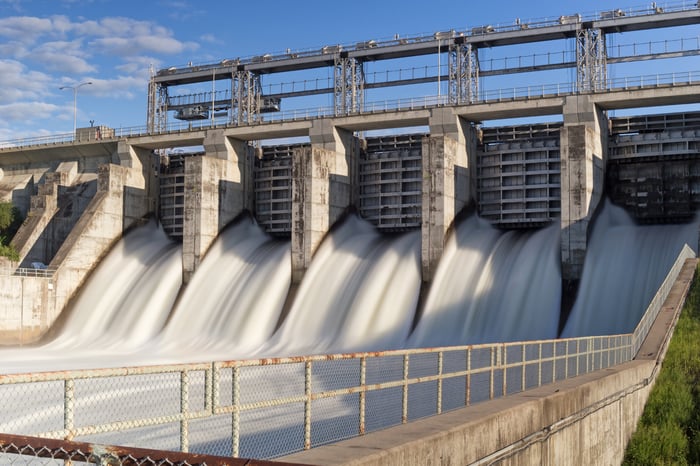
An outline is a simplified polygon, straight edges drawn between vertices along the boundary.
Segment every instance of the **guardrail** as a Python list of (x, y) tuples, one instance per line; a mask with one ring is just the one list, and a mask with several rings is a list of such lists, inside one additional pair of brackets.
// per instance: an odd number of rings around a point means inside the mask
[(687, 258), (695, 256), (688, 246), (684, 247), (633, 334), (436, 348), (203, 363), (2, 375), (0, 379), (0, 432), (73, 440), (119, 444), (234, 457), (271, 458), (366, 433), (465, 406), (511, 394), (632, 360)]
[[(26, 147), (81, 143), (99, 143), (134, 137), (138, 137), (161, 134), (171, 134), (216, 128), (224, 128), (238, 126), (230, 122), (220, 122), (215, 119), (190, 122), (170, 122), (162, 129), (149, 132), (147, 126), (139, 126), (115, 128), (112, 137), (103, 137), (99, 140), (93, 139), (76, 140), (72, 133), (4, 141), (0, 141), (0, 153)], [(563, 83), (490, 90), (483, 90), (472, 104), (537, 99), (581, 94), (576, 83)], [(700, 83), (700, 71), (687, 71), (652, 75), (611, 79), (607, 81), (605, 88), (594, 92), (609, 92), (689, 85)], [(452, 104), (447, 95), (385, 100), (365, 103), (360, 113), (352, 113), (348, 115), (357, 115), (428, 109), (443, 106), (461, 106), (469, 103)], [(257, 126), (272, 123), (277, 123), (343, 116), (347, 115), (337, 115), (335, 107), (317, 107), (319, 108), (296, 109), (266, 114), (252, 124)]]
[(0, 267), (0, 276), (11, 276), (30, 277), (49, 278), (53, 277), (57, 269), (53, 268), (28, 268)]

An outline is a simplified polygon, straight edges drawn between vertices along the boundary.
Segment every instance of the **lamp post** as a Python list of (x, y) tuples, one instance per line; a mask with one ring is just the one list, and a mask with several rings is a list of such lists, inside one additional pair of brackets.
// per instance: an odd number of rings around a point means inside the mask
[(91, 80), (86, 82), (82, 82), (74, 86), (63, 86), (59, 88), (61, 90), (70, 89), (73, 91), (74, 101), (74, 105), (73, 112), (74, 114), (73, 136), (74, 140), (76, 136), (77, 124), (77, 94), (78, 90), (81, 86), (88, 85), (92, 84)]

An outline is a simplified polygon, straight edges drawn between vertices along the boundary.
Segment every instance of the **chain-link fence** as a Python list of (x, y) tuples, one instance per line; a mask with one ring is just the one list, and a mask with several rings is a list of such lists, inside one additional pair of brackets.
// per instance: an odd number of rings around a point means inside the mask
[(292, 466), (288, 463), (274, 462), (261, 460), (241, 459), (155, 450), (109, 446), (60, 440), (55, 440), (6, 434), (0, 434), (0, 465), (88, 465), (111, 466), (183, 466), (194, 465), (221, 466)]
[(97, 443), (161, 449), (231, 457), (272, 458), (366, 433), (616, 365), (633, 358), (684, 263), (694, 252), (686, 247), (677, 260), (634, 334), (381, 352), (218, 362), (209, 363), (7, 375), (0, 377), (0, 432)]

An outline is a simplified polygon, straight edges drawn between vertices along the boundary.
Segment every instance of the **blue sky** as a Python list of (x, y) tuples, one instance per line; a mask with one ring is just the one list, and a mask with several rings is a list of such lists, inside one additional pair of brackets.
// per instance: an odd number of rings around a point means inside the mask
[[(146, 96), (150, 65), (157, 69), (194, 63), (217, 62), (224, 58), (243, 57), (292, 50), (319, 48), (331, 44), (348, 44), (371, 39), (379, 40), (401, 35), (429, 34), (450, 29), (463, 30), (486, 24), (512, 24), (518, 17), (522, 22), (574, 13), (586, 14), (617, 8), (625, 9), (648, 6), (650, 2), (626, 0), (553, 1), (495, 0), (484, 2), (446, 0), (410, 1), (355, 0), (351, 2), (270, 0), (254, 2), (210, 0), (0, 0), (0, 141), (73, 131), (73, 92), (58, 88), (88, 81), (94, 84), (79, 87), (77, 126), (89, 126), (90, 122), (115, 128), (146, 125)], [(667, 72), (673, 69), (647, 63), (630, 70), (632, 75)], [(691, 26), (669, 35), (675, 37), (700, 37), (699, 26)], [(681, 65), (693, 70), (700, 70), (700, 59), (694, 57)], [(484, 51), (480, 58), (493, 58), (497, 52)], [(660, 40), (659, 32), (648, 40)]]

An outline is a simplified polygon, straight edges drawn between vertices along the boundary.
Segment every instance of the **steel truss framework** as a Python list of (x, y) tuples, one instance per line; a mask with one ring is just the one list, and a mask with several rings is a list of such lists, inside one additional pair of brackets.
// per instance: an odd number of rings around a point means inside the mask
[(240, 125), (251, 124), (256, 122), (259, 118), (260, 101), (262, 92), (261, 91), (260, 76), (250, 71), (242, 70), (233, 71), (231, 87), (232, 85), (231, 94), (232, 98), (231, 105), (231, 122)]
[(449, 81), (448, 93), (450, 104), (459, 104), (472, 103), (478, 98), (479, 84), (479, 72), (478, 49), (470, 44), (454, 44), (450, 44), (448, 53)]
[(598, 29), (582, 29), (577, 32), (576, 40), (577, 78), (577, 84), (579, 92), (599, 91), (605, 89), (607, 80), (607, 56), (605, 42), (605, 36), (602, 30)]
[(334, 109), (336, 115), (343, 115), (362, 112), (364, 101), (364, 86), (365, 82), (364, 73), (364, 67), (362, 62), (356, 58), (336, 56), (334, 66)]
[(157, 133), (165, 131), (167, 127), (168, 92), (166, 87), (156, 83), (152, 78), (149, 84), (148, 100), (147, 131)]
[[(217, 63), (163, 69), (152, 75), (149, 86), (147, 124), (150, 131), (161, 131), (167, 128), (168, 111), (181, 111), (189, 106), (212, 111), (228, 108), (230, 124), (239, 125), (253, 124), (260, 121), (260, 112), (279, 111), (279, 99), (333, 93), (334, 114), (344, 115), (363, 112), (366, 89), (439, 82), (442, 78), (440, 70), (435, 74), (421, 73), (422, 67), (410, 68), (408, 75), (399, 70), (387, 70), (385, 80), (367, 82), (365, 63), (388, 60), (448, 53), (448, 103), (455, 105), (472, 103), (479, 100), (480, 79), (485, 76), (576, 67), (576, 84), (579, 92), (594, 92), (606, 89), (608, 65), (633, 61), (700, 55), (700, 45), (679, 51), (648, 52), (616, 57), (607, 55), (606, 39), (610, 34), (700, 24), (700, 9), (695, 2), (666, 5), (662, 8), (648, 8), (609, 11), (586, 17), (578, 14), (524, 24), (517, 22), (513, 25), (476, 27), (470, 30), (405, 37), (396, 36), (393, 40), (359, 42), (354, 45), (327, 46), (313, 51), (288, 51), (280, 54), (222, 60)], [(529, 67), (514, 66), (496, 70), (483, 69), (479, 64), (478, 49), (557, 40), (574, 40), (576, 55), (575, 61), (536, 63)], [(261, 75), (333, 67), (333, 85), (307, 88), (305, 80), (301, 89), (292, 83), (289, 91), (281, 85), (279, 94), (262, 95)], [(231, 97), (223, 100), (215, 99), (215, 89), (209, 97), (205, 93), (191, 94), (198, 99), (184, 104), (169, 100), (168, 87), (213, 81), (231, 79)], [(202, 119), (202, 113), (193, 113), (192, 119)]]

